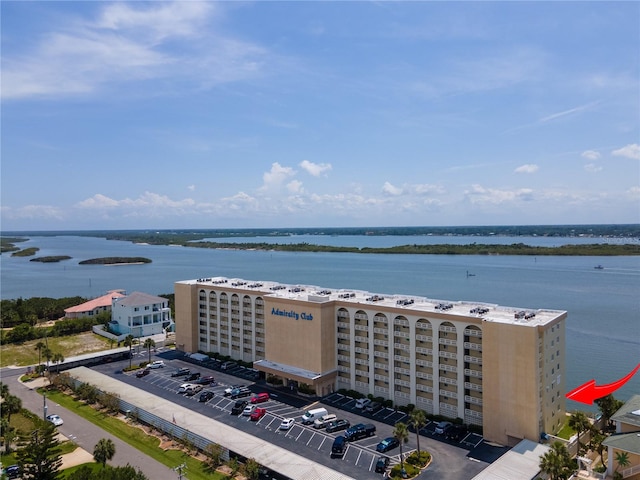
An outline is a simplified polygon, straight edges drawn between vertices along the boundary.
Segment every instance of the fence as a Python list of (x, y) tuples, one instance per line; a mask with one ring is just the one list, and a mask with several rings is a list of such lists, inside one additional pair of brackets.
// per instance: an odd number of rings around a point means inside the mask
[[(212, 442), (208, 439), (177, 425), (172, 421), (167, 420), (138, 407), (122, 399), (119, 399), (119, 407), (120, 411), (126, 414), (128, 418), (133, 419), (156, 429), (185, 444), (192, 445), (200, 451), (204, 451)], [(221, 460), (226, 461), (230, 459), (229, 450), (221, 447)], [(84, 382), (74, 379), (75, 388)]]

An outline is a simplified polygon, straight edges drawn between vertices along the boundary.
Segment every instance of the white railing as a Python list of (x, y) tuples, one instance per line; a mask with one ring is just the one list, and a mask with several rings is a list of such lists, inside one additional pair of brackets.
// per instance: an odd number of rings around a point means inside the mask
[(640, 464), (631, 467), (622, 471), (622, 475), (624, 479), (635, 474), (640, 473)]

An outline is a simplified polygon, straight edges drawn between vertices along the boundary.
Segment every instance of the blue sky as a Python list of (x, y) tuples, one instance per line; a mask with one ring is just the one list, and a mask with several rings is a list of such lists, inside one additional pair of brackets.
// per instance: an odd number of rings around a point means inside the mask
[(135, 2), (1, 2), (2, 37), (2, 117), (1, 212), (2, 230), (181, 228), (622, 223), (640, 223), (640, 2)]

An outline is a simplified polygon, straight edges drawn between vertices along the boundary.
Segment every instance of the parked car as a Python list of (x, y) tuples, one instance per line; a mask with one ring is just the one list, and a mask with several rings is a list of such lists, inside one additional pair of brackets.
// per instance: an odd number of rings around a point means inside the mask
[(188, 388), (194, 385), (191, 383), (183, 383), (185, 384), (181, 384), (177, 392), (177, 393), (182, 394), (186, 393)]
[(468, 432), (468, 429), (466, 425), (454, 425), (448, 429), (445, 433), (445, 437), (446, 439), (459, 442), (464, 439)]
[(183, 376), (190, 375), (190, 370), (187, 368), (179, 368), (179, 369), (172, 373), (171, 376), (172, 377), (179, 377)]
[(52, 423), (56, 426), (60, 426), (63, 425), (63, 421), (61, 417), (60, 416), (55, 414), (51, 414), (46, 417), (48, 421)]
[(154, 369), (160, 368), (164, 368), (165, 366), (165, 364), (163, 360), (158, 360), (152, 362), (147, 365), (147, 368)]
[(388, 451), (398, 447), (399, 445), (399, 440), (394, 437), (388, 437), (383, 440), (376, 446), (376, 450), (381, 453), (384, 453)]
[(200, 402), (206, 402), (211, 399), (215, 396), (214, 392), (210, 391), (204, 391), (200, 394), (199, 401)]
[(337, 416), (334, 414), (327, 414), (318, 419), (314, 420), (313, 427), (316, 429), (320, 429), (324, 428), (332, 422), (336, 420), (337, 420)]
[(141, 378), (151, 373), (149, 369), (147, 368), (143, 368), (145, 369), (138, 370), (136, 373), (136, 377)]
[(359, 409), (363, 409), (373, 402), (372, 401), (372, 400), (368, 398), (361, 398), (363, 399), (358, 399), (356, 402), (355, 408)]
[(350, 442), (355, 441), (375, 435), (376, 429), (375, 425), (369, 424), (358, 424), (346, 429), (345, 434), (346, 440)]
[(330, 433), (342, 430), (344, 430), (350, 427), (350, 423), (348, 420), (342, 419), (338, 419), (329, 423), (327, 427), (326, 426), (326, 431)]
[(448, 421), (442, 421), (437, 424), (434, 433), (440, 435), (444, 434), (452, 427), (452, 423)]
[(191, 384), (186, 390), (186, 396), (192, 396), (199, 392), (203, 389), (203, 385)]
[(251, 414), (250, 416), (250, 420), (253, 421), (257, 421), (261, 419), (266, 413), (266, 409), (264, 408), (257, 407)]
[(234, 399), (240, 398), (247, 397), (252, 395), (252, 393), (248, 388), (244, 387), (243, 388), (235, 389), (231, 392), (231, 398)]
[(201, 375), (199, 372), (193, 372), (195, 373), (191, 373), (186, 380), (189, 381), (194, 381), (199, 379)]
[(258, 403), (262, 403), (268, 401), (270, 397), (268, 393), (264, 392), (260, 393), (255, 396), (251, 398), (251, 403), (257, 404)]
[(205, 377), (200, 377), (195, 383), (203, 385), (209, 385), (213, 383), (215, 383), (215, 378), (212, 376), (203, 376)]
[(347, 439), (343, 436), (339, 436), (334, 439), (331, 451), (331, 457), (343, 457), (347, 447)]
[(234, 386), (227, 387), (224, 391), (224, 396), (231, 396), (232, 392), (237, 389), (244, 388), (244, 386), (242, 385), (232, 385)]
[(383, 407), (381, 403), (379, 402), (375, 402), (375, 401), (366, 406), (364, 410), (370, 414), (374, 414), (380, 411)]
[(244, 409), (242, 412), (242, 415), (245, 416), (250, 416), (256, 408), (256, 405), (252, 404), (248, 404)]
[(293, 426), (295, 422), (295, 418), (287, 418), (283, 419), (279, 427), (280, 430), (288, 430)]
[(237, 363), (232, 361), (225, 361), (221, 366), (221, 370), (230, 370), (234, 367), (237, 366)]
[(388, 457), (384, 456), (380, 456), (377, 461), (376, 463), (375, 470), (376, 473), (384, 473), (387, 469), (390, 463), (390, 459)]
[(10, 479), (17, 478), (20, 474), (20, 467), (17, 465), (11, 465), (4, 470), (5, 475)]
[(240, 415), (248, 404), (248, 402), (244, 400), (237, 400), (231, 410), (231, 414), (234, 415)]

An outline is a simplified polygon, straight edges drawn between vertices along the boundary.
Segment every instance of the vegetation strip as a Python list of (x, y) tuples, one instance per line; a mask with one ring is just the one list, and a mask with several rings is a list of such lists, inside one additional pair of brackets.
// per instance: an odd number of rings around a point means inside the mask
[(97, 258), (81, 261), (78, 263), (81, 265), (85, 265), (94, 264), (103, 265), (126, 264), (130, 264), (151, 263), (153, 260), (143, 257), (103, 257), (101, 258)]

